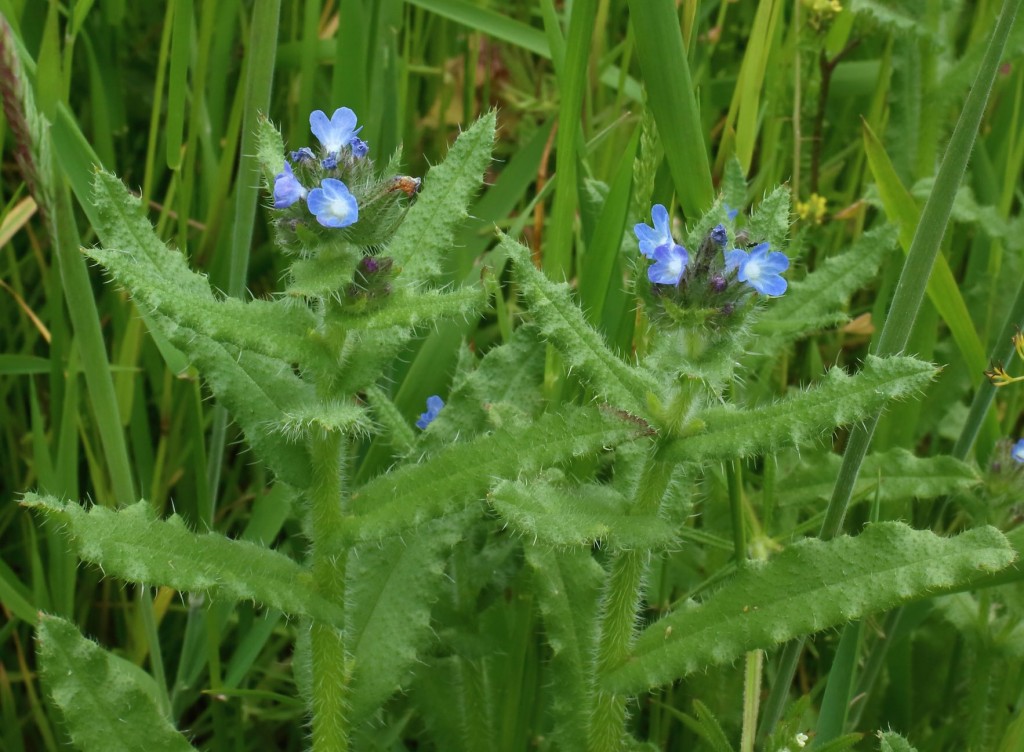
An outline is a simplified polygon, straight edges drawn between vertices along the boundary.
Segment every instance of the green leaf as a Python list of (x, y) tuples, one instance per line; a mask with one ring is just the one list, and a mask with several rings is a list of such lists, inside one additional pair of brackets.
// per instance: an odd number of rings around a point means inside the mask
[(331, 316), (331, 323), (367, 331), (400, 329), (408, 329), (405, 339), (411, 338), (414, 329), (426, 327), (447, 319), (464, 319), (477, 316), (486, 308), (488, 297), (482, 286), (466, 286), (449, 292), (431, 290), (414, 292), (403, 288), (395, 290), (387, 299), (387, 305), (364, 315), (341, 313)]
[(846, 314), (841, 308), (853, 293), (861, 289), (875, 276), (882, 261), (896, 245), (896, 230), (891, 224), (865, 233), (847, 252), (829, 258), (814, 271), (802, 280), (791, 282), (788, 294), (772, 301), (771, 305), (766, 307), (754, 324), (753, 330), (757, 337), (755, 341), (759, 352), (774, 352), (805, 334), (831, 326), (846, 319)]
[(427, 463), (406, 465), (372, 480), (353, 494), (349, 534), (359, 539), (377, 540), (457, 510), (483, 497), (495, 481), (530, 473), (634, 439), (646, 432), (634, 423), (596, 408), (568, 407), (557, 413), (547, 413), (533, 423), (510, 426), (467, 442), (451, 445), (435, 453)]
[(23, 504), (60, 523), (79, 557), (102, 568), (106, 575), (133, 582), (171, 587), (181, 591), (204, 591), (216, 598), (250, 601), (288, 613), (338, 625), (343, 624), (343, 610), (339, 604), (331, 603), (318, 594), (310, 572), (286, 556), (250, 542), (232, 540), (215, 533), (198, 534), (190, 531), (181, 517), (173, 515), (165, 521), (156, 519), (148, 503), (140, 502), (115, 511), (95, 505), (88, 511), (75, 502), (63, 502), (53, 497), (26, 494)]
[(448, 551), (463, 535), (465, 516), (454, 516), (431, 522), (408, 539), (392, 538), (380, 545), (370, 544), (360, 548), (348, 561), (347, 634), (354, 661), (354, 670), (351, 703), (353, 725), (358, 724), (370, 716), (391, 694), (400, 689), (419, 658), (419, 652), (433, 637), (430, 623), (431, 607), (448, 583), (445, 572)]
[(769, 242), (774, 250), (782, 250), (788, 243), (791, 226), (791, 193), (788, 186), (779, 186), (763, 199), (752, 212), (748, 222), (748, 230), (752, 240), (758, 242)]
[(880, 752), (917, 752), (915, 748), (902, 736), (896, 732), (889, 731), (885, 732), (879, 732), (878, 736), (880, 743), (879, 748)]
[(534, 481), (506, 481), (499, 484), (489, 496), (490, 505), (514, 531), (535, 543), (560, 547), (590, 547), (597, 543), (606, 543), (614, 549), (665, 549), (677, 540), (673, 527), (666, 520), (654, 515), (630, 515), (626, 497), (609, 486), (591, 484), (569, 487), (542, 479)]
[(306, 363), (322, 361), (324, 356), (306, 335), (318, 325), (316, 319), (308, 309), (289, 301), (254, 300), (246, 303), (234, 298), (217, 299), (205, 276), (191, 271), (183, 254), (169, 249), (160, 239), (143, 213), (139, 202), (114, 175), (98, 171), (94, 183), (94, 197), (101, 222), (96, 229), (106, 247), (85, 249), (85, 253), (102, 266), (121, 284), (127, 288), (140, 306), (223, 343), (228, 343), (292, 363)]
[(503, 234), (500, 238), (500, 245), (509, 255), (513, 263), (522, 294), (534, 319), (546, 339), (550, 340), (564, 356), (567, 366), (583, 378), (594, 391), (610, 403), (641, 416), (646, 413), (645, 401), (647, 393), (656, 391), (656, 385), (651, 375), (642, 369), (625, 364), (609, 347), (600, 333), (588, 324), (583, 313), (572, 299), (570, 288), (564, 283), (555, 283), (534, 267), (527, 248)]
[[(981, 478), (972, 466), (946, 455), (919, 458), (901, 447), (886, 452), (868, 455), (863, 463), (852, 498), (878, 497), (882, 502), (921, 498), (933, 498), (966, 490), (980, 483)], [(782, 506), (791, 506), (826, 500), (830, 497), (841, 462), (841, 456), (828, 453), (810, 458), (784, 480), (778, 502)]]
[(402, 269), (402, 278), (412, 284), (425, 282), (441, 274), (441, 260), (452, 249), (456, 228), (468, 217), (467, 206), (481, 186), (484, 173), (490, 163), (497, 115), (492, 111), (482, 117), (468, 130), (461, 134), (441, 164), (434, 166), (425, 176), (422, 191), (399, 227), (388, 248), (388, 253)]
[(814, 441), (835, 427), (850, 424), (878, 411), (891, 399), (905, 398), (921, 390), (934, 376), (935, 368), (931, 364), (908, 357), (877, 358), (869, 355), (862, 371), (851, 377), (840, 368), (831, 369), (819, 385), (764, 406), (742, 409), (727, 405), (707, 409), (699, 416), (705, 427), (703, 433), (676, 440), (666, 448), (667, 457), (687, 461), (721, 460), (775, 451), (784, 446), (795, 446)]
[(688, 219), (697, 219), (711, 204), (714, 197), (711, 175), (697, 100), (675, 5), (674, 0), (629, 0), (630, 19), (636, 39), (644, 41), (636, 47), (648, 97), (648, 105), (653, 113), (677, 194)]
[(992, 526), (975, 529), (948, 539), (895, 522), (869, 524), (858, 537), (842, 536), (827, 542), (816, 539), (803, 539), (761, 566), (753, 565), (736, 575), (702, 604), (689, 604), (647, 627), (638, 639), (633, 655), (607, 678), (610, 690), (621, 693), (639, 692), (711, 666), (735, 660), (748, 650), (769, 648), (798, 636), (826, 629), (942, 591), (969, 586), (971, 582), (1010, 565), (1017, 556), (1003, 535)]
[(195, 750), (172, 725), (160, 709), (159, 691), (152, 677), (136, 665), (107, 651), (84, 637), (73, 624), (56, 616), (41, 614), (37, 632), (38, 652), (43, 681), (54, 702), (62, 711), (68, 732), (77, 747), (84, 752), (136, 752), (143, 749), (153, 752), (178, 752)]
[(152, 319), (176, 345), (183, 349), (202, 374), (216, 397), (225, 406), (244, 433), (248, 442), (258, 457), (281, 479), (297, 488), (307, 488), (311, 478), (310, 461), (305, 445), (293, 442), (283, 430), (287, 425), (288, 415), (304, 414), (315, 398), (312, 387), (300, 379), (286, 363), (249, 351), (241, 351), (159, 316)]
[(564, 551), (558, 552), (544, 546), (525, 546), (526, 561), (533, 571), (535, 586), (534, 590), (545, 627), (545, 636), (552, 651), (550, 666), (554, 717), (559, 720), (552, 732), (556, 748), (569, 751), (586, 749), (590, 712), (591, 664), (596, 648), (597, 607), (605, 573), (593, 558), (589, 550)]

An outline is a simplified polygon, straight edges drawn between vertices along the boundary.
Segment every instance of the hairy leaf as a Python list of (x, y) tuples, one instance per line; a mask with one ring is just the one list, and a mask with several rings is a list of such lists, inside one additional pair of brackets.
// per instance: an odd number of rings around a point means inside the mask
[(96, 229), (106, 247), (86, 249), (88, 255), (103, 266), (120, 283), (125, 286), (140, 305), (223, 343), (229, 343), (293, 363), (308, 363), (323, 359), (324, 355), (305, 335), (318, 324), (308, 308), (289, 301), (269, 301), (257, 300), (246, 303), (234, 298), (217, 299), (204, 276), (190, 270), (183, 255), (166, 247), (141, 211), (139, 202), (114, 175), (98, 171), (94, 184), (94, 195), (102, 222)]
[(565, 357), (567, 365), (579, 374), (595, 392), (612, 404), (638, 415), (646, 414), (646, 394), (656, 392), (656, 385), (652, 376), (643, 369), (626, 364), (608, 346), (599, 332), (589, 325), (583, 313), (572, 299), (568, 284), (553, 282), (534, 267), (527, 249), (507, 236), (501, 235), (500, 243), (513, 262), (523, 298), (527, 301), (531, 314), (545, 337), (553, 343)]
[(359, 539), (379, 539), (460, 509), (484, 496), (495, 481), (532, 472), (632, 440), (646, 432), (638, 425), (596, 408), (567, 407), (558, 413), (547, 413), (534, 423), (510, 426), (467, 442), (451, 445), (434, 454), (428, 463), (406, 465), (370, 481), (353, 495), (352, 504), (355, 517), (350, 519), (350, 534)]
[(287, 424), (287, 415), (305, 414), (314, 400), (313, 388), (299, 378), (286, 363), (248, 351), (241, 351), (156, 315), (153, 320), (175, 345), (183, 349), (202, 374), (216, 397), (226, 408), (243, 431), (249, 444), (260, 459), (281, 479), (297, 488), (307, 488), (311, 477), (309, 456), (304, 444), (296, 443), (282, 430)]
[[(897, 448), (887, 452), (868, 455), (863, 464), (853, 494), (854, 498), (873, 497), (877, 494), (881, 501), (893, 501), (914, 498), (932, 498), (967, 489), (980, 483), (980, 477), (972, 466), (946, 455), (924, 458), (918, 458), (905, 449)], [(780, 489), (779, 504), (790, 506), (825, 500), (830, 497), (841, 462), (840, 456), (830, 453), (810, 459), (797, 470), (786, 477)]]
[(53, 497), (27, 494), (22, 503), (60, 523), (79, 557), (100, 567), (106, 575), (134, 582), (171, 587), (183, 591), (206, 591), (214, 597), (251, 601), (289, 613), (339, 625), (343, 624), (343, 609), (318, 594), (310, 573), (292, 559), (259, 545), (230, 539), (215, 533), (200, 534), (190, 531), (181, 517), (173, 515), (165, 521), (156, 519), (148, 502), (139, 502), (116, 511), (96, 506), (88, 511), (75, 502), (63, 502)]
[(481, 286), (468, 286), (448, 292), (433, 290), (414, 293), (401, 287), (388, 297), (387, 305), (365, 315), (332, 315), (330, 323), (367, 331), (376, 330), (389, 330), (398, 327), (411, 329), (431, 325), (446, 319), (476, 317), (487, 305), (487, 294)]
[(1016, 555), (1001, 532), (991, 527), (978, 528), (949, 539), (893, 522), (871, 524), (857, 537), (844, 536), (825, 542), (818, 539), (801, 540), (761, 566), (753, 566), (739, 573), (701, 604), (688, 604), (649, 626), (639, 637), (632, 657), (607, 677), (610, 688), (619, 693), (639, 692), (711, 666), (735, 660), (748, 650), (769, 648), (799, 635), (819, 631), (946, 590), (964, 587), (991, 572), (1001, 570), (1014, 561)]
[(862, 236), (848, 251), (828, 259), (805, 279), (791, 283), (789, 292), (766, 308), (754, 325), (757, 350), (764, 352), (774, 351), (803, 335), (845, 320), (846, 316), (840, 308), (852, 294), (868, 283), (876, 274), (883, 258), (896, 247), (897, 231), (892, 225), (885, 225)]
[(502, 519), (527, 540), (544, 545), (563, 547), (589, 547), (596, 543), (606, 542), (615, 549), (663, 549), (677, 540), (673, 528), (666, 520), (654, 515), (630, 515), (627, 498), (609, 486), (586, 484), (576, 487), (566, 487), (542, 480), (528, 482), (508, 481), (500, 483), (489, 496), (490, 504)]
[(431, 606), (447, 583), (444, 567), (449, 550), (463, 535), (464, 517), (454, 516), (431, 522), (409, 539), (391, 538), (379, 545), (369, 544), (360, 548), (348, 560), (347, 636), (354, 660), (353, 690), (351, 703), (353, 724), (357, 724), (367, 717), (394, 692), (400, 688), (418, 659), (420, 651), (432, 637), (430, 624)]
[(77, 747), (84, 752), (136, 752), (143, 749), (153, 752), (180, 752), (195, 750), (170, 723), (160, 708), (158, 687), (152, 677), (136, 665), (107, 651), (83, 636), (73, 624), (57, 616), (41, 614), (37, 631), (39, 661), (44, 683), (54, 702), (62, 711), (68, 732)]
[(743, 409), (727, 406), (713, 407), (699, 415), (705, 426), (703, 433), (674, 441), (667, 449), (667, 456), (686, 461), (736, 458), (773, 451), (788, 445), (798, 445), (813, 441), (834, 428), (860, 420), (881, 409), (888, 400), (906, 397), (922, 389), (934, 377), (935, 369), (931, 364), (908, 357), (877, 358), (869, 355), (862, 371), (851, 377), (840, 368), (831, 369), (819, 385), (768, 405)]
[(604, 580), (604, 572), (587, 550), (557, 552), (546, 547), (526, 546), (525, 551), (526, 559), (534, 574), (536, 595), (545, 629), (545, 636), (553, 654), (550, 666), (554, 716), (557, 720), (553, 733), (557, 749), (570, 750), (586, 750), (590, 710), (591, 662), (596, 649), (597, 636), (595, 628), (600, 589)]
[(431, 169), (424, 178), (423, 190), (399, 227), (388, 248), (388, 253), (402, 269), (401, 277), (413, 284), (427, 281), (441, 273), (441, 259), (449, 252), (453, 244), (456, 229), (468, 215), (467, 210), (470, 201), (481, 185), (484, 172), (490, 163), (497, 115), (492, 111), (484, 115), (469, 129), (461, 134), (442, 162)]

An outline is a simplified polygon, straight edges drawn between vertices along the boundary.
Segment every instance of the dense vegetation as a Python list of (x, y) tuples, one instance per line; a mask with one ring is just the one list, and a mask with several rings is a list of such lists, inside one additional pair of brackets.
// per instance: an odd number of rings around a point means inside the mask
[(4, 159), (0, 265), (2, 430), (0, 526), (0, 747), (6, 750), (370, 749), (467, 750), (1019, 750), (1024, 748), (1024, 505), (1023, 338), (1024, 25), (1017, 0), (572, 0), (171, 0), (165, 3), (0, 1), (0, 86)]

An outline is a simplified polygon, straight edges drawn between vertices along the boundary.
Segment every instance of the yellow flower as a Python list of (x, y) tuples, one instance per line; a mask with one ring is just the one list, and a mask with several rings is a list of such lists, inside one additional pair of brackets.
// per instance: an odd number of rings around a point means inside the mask
[(827, 200), (822, 196), (813, 192), (806, 202), (798, 201), (795, 208), (797, 213), (801, 220), (806, 221), (810, 220), (815, 224), (821, 224), (827, 212)]

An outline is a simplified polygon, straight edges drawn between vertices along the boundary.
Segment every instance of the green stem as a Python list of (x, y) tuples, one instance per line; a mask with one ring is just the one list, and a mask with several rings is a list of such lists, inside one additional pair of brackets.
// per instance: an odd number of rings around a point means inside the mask
[(747, 653), (745, 671), (744, 686), (743, 720), (741, 737), (740, 752), (754, 752), (755, 732), (760, 700), (764, 652), (760, 650), (755, 650)]
[(731, 518), (733, 531), (734, 553), (737, 569), (741, 571), (747, 567), (747, 544), (742, 497), (742, 460), (736, 459), (726, 466), (726, 472)]
[[(312, 540), (312, 572), (319, 592), (334, 602), (344, 603), (346, 550), (341, 540), (341, 534), (344, 512), (342, 504), (345, 472), (345, 443), (340, 433), (325, 433), (314, 435), (310, 440), (310, 451), (314, 475), (310, 493), (309, 523)], [(343, 752), (348, 749), (348, 722), (346, 711), (350, 673), (350, 662), (346, 652), (344, 632), (333, 625), (315, 622), (311, 627), (312, 687), (312, 731), (314, 752)]]
[[(592, 709), (588, 748), (594, 752), (612, 752), (622, 749), (627, 696), (605, 691), (599, 687), (603, 677), (627, 659), (634, 637), (638, 608), (649, 558), (648, 551), (618, 551), (612, 560), (610, 577), (602, 608), (597, 660), (598, 687)], [(631, 514), (647, 515), (656, 513), (671, 477), (672, 465), (652, 454), (648, 456), (635, 496)]]

